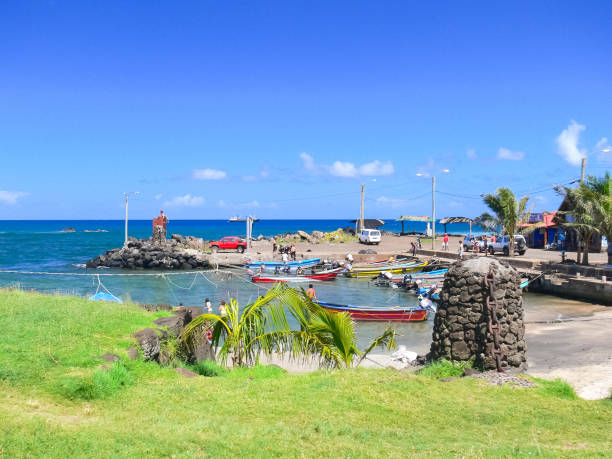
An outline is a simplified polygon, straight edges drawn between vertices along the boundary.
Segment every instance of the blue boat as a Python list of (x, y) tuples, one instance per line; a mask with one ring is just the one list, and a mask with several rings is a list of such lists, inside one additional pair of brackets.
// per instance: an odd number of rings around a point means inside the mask
[(122, 300), (118, 298), (111, 294), (104, 292), (99, 292), (89, 297), (89, 300), (94, 301), (103, 301), (114, 302), (122, 304)]
[(250, 262), (246, 263), (246, 267), (253, 269), (259, 269), (263, 265), (266, 270), (273, 269), (277, 266), (281, 267), (288, 266), (294, 268), (301, 267), (303, 268), (313, 266), (319, 263), (322, 260), (319, 258), (310, 259), (291, 261), (284, 263), (281, 261), (270, 261)]

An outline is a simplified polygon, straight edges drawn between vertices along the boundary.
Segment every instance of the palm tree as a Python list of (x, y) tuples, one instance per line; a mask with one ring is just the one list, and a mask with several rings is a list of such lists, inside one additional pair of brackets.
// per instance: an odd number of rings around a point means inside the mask
[[(577, 249), (577, 261), (580, 262), (581, 244), (583, 247), (582, 264), (589, 265), (589, 245), (594, 234), (598, 233), (604, 235), (609, 241), (612, 234), (612, 219), (610, 185), (611, 178), (608, 172), (603, 178), (588, 177), (586, 182), (581, 184), (576, 188), (570, 188), (566, 186), (558, 186), (554, 189), (565, 198), (569, 210), (561, 212), (559, 220), (564, 227), (575, 229), (580, 243)], [(610, 245), (608, 243), (608, 263), (612, 262), (612, 255)], [(568, 219), (564, 216), (568, 214), (572, 217)]]
[(519, 223), (528, 221), (532, 209), (527, 209), (527, 204), (530, 197), (526, 196), (517, 201), (513, 192), (508, 187), (502, 187), (497, 190), (495, 194), (486, 194), (483, 198), (484, 203), (492, 210), (495, 216), (486, 213), (482, 215), (477, 219), (481, 224), (484, 223), (485, 227), (489, 225), (499, 225), (505, 233), (509, 235), (509, 255), (514, 257), (514, 236), (517, 232)]
[[(363, 352), (356, 347), (354, 324), (349, 314), (331, 312), (314, 303), (303, 290), (299, 291), (280, 284), (240, 311), (238, 303), (232, 299), (228, 306), (226, 315), (204, 314), (196, 318), (184, 328), (179, 339), (189, 347), (193, 347), (203, 329), (212, 328), (212, 345), (219, 349), (218, 358), (222, 364), (226, 364), (229, 357), (233, 366), (253, 365), (260, 354), (269, 355), (276, 351), (287, 352), (292, 358), (319, 356), (321, 366), (332, 368), (351, 367), (357, 358), (361, 358), (359, 362), (377, 345), (384, 345), (389, 349), (395, 347), (395, 331), (389, 328), (380, 336)], [(299, 330), (290, 326), (290, 316), (297, 323)]]
[(600, 234), (606, 237), (608, 242), (607, 253), (608, 257), (607, 264), (612, 265), (612, 180), (609, 172), (606, 172), (604, 177), (598, 178), (589, 176), (585, 184), (585, 196), (591, 201), (595, 222), (595, 226)]

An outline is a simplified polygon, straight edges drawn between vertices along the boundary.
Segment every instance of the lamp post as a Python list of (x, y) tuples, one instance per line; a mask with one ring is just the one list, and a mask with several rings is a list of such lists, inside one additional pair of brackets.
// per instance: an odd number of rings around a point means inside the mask
[(128, 210), (129, 196), (132, 195), (137, 195), (141, 193), (137, 191), (135, 192), (124, 192), (123, 194), (125, 197), (125, 230), (124, 247), (127, 247), (128, 239)]
[[(436, 179), (435, 174), (432, 178), (432, 244), (431, 246), (432, 250), (435, 250), (436, 231), (435, 228), (435, 213), (436, 209), (435, 200), (435, 191)], [(445, 173), (450, 173), (450, 169), (443, 169), (439, 171)], [(428, 175), (423, 173), (418, 173), (415, 175), (422, 177)]]

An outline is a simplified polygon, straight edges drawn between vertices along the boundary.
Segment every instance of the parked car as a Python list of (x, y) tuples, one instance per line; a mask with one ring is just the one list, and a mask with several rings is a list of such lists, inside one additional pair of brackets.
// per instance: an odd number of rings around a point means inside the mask
[(465, 251), (469, 251), (473, 250), (472, 239), (475, 239), (479, 249), (479, 252), (484, 250), (484, 241), (478, 239), (478, 237), (469, 235), (464, 238), (463, 243), (464, 249)]
[(359, 242), (366, 244), (379, 244), (381, 240), (381, 233), (379, 230), (369, 229), (362, 229), (359, 234), (358, 238)]
[[(510, 236), (506, 235), (501, 237), (494, 243), (488, 243), (488, 252), (492, 255), (496, 252), (503, 252), (504, 256), (509, 256), (509, 246)], [(513, 236), (514, 238), (514, 251), (520, 255), (524, 255), (527, 249), (527, 244), (525, 239), (523, 235), (518, 234)]]
[(245, 240), (238, 237), (232, 236), (224, 237), (218, 241), (210, 241), (209, 246), (214, 254), (220, 250), (236, 250), (240, 253), (242, 253), (246, 250), (247, 244)]

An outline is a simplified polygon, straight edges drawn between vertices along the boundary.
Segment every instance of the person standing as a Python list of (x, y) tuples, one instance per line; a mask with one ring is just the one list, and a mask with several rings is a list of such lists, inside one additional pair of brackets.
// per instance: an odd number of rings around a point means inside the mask
[(297, 260), (296, 259), (296, 254), (297, 250), (295, 245), (293, 243), (290, 248), (290, 254), (293, 261)]
[(317, 298), (315, 290), (313, 287), (313, 284), (309, 284), (309, 287), (306, 293), (312, 301), (316, 302), (317, 300)]
[(205, 305), (206, 313), (211, 314), (212, 314), (212, 306), (211, 302), (209, 298), (206, 298), (205, 301)]
[(415, 257), (416, 257), (416, 252), (417, 248), (415, 242), (411, 242), (411, 248), (412, 256)]
[(227, 317), (227, 306), (225, 301), (223, 300), (222, 300), (219, 307), (219, 315), (223, 318)]
[(463, 260), (464, 246), (463, 241), (459, 241), (459, 247), (458, 252), (459, 260)]
[(284, 266), (286, 266), (288, 261), (288, 256), (286, 252), (283, 252), (282, 257), (282, 261)]
[(448, 250), (448, 247), (449, 237), (447, 233), (445, 233), (443, 239), (443, 250), (446, 251)]

